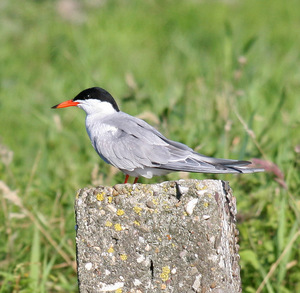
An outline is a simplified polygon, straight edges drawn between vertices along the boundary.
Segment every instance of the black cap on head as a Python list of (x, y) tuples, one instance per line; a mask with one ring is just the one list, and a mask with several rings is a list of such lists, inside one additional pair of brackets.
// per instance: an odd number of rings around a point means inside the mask
[(112, 104), (113, 108), (118, 112), (120, 111), (116, 102), (109, 92), (108, 92), (102, 88), (98, 87), (93, 87), (84, 90), (77, 95), (72, 101), (81, 100), (95, 99)]

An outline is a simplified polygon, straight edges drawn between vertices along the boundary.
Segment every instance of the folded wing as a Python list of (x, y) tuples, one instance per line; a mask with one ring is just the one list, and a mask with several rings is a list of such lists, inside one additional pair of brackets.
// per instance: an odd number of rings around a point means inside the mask
[(114, 128), (116, 131), (107, 131), (103, 137), (95, 137), (92, 141), (94, 147), (100, 156), (108, 162), (119, 169), (131, 171), (136, 169), (153, 168), (174, 171), (179, 171), (201, 173), (249, 173), (262, 171), (264, 170), (246, 167), (252, 162), (234, 160), (220, 159), (204, 156), (194, 151), (187, 146), (181, 143), (169, 140), (154, 128), (142, 120), (119, 112), (118, 119), (111, 118), (101, 122)]

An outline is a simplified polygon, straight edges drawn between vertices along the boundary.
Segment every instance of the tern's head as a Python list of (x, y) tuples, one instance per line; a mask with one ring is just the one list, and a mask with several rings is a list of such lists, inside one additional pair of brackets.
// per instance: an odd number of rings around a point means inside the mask
[(112, 96), (105, 90), (101, 88), (97, 87), (93, 87), (82, 91), (76, 97), (71, 100), (66, 101), (52, 107), (53, 108), (63, 108), (72, 106), (76, 106), (84, 110), (88, 114), (97, 113), (112, 114), (120, 111), (116, 102)]

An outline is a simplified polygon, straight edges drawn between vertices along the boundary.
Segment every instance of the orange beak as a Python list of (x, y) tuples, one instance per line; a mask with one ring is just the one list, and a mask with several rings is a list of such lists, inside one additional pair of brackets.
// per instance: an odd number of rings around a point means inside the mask
[(61, 108), (69, 107), (74, 106), (76, 106), (80, 103), (78, 102), (74, 102), (73, 100), (70, 100), (63, 102), (52, 107), (52, 109)]

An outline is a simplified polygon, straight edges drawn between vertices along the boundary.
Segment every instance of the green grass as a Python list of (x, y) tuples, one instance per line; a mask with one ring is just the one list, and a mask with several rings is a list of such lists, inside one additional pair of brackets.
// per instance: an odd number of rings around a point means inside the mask
[[(300, 115), (300, 49), (299, 31), (300, 5), (296, 0), (286, 2), (278, 0), (212, 1), (81, 1), (72, 12), (63, 8), (63, 1), (33, 1), (19, 2), (2, 0), (0, 12), (0, 146), (0, 292), (76, 292), (74, 210), (73, 206), (76, 189), (97, 184), (111, 185), (122, 182), (123, 177), (100, 160), (92, 148), (85, 132), (83, 112), (77, 109), (51, 110), (50, 106), (74, 97), (82, 89), (92, 86), (102, 86), (115, 96), (122, 110), (133, 115), (143, 114), (149, 121), (171, 139), (178, 140), (209, 156), (245, 159), (260, 158), (274, 162), (284, 174), (286, 189), (279, 184), (272, 173), (256, 174), (243, 176), (190, 174), (189, 178), (217, 178), (229, 180), (238, 202), (242, 276), (244, 292), (254, 293), (267, 275), (266, 283), (261, 286), (263, 292), (300, 292), (299, 226), (300, 222), (300, 154)], [(140, 181), (146, 183), (178, 179), (180, 174), (172, 174), (167, 177)]]

